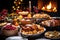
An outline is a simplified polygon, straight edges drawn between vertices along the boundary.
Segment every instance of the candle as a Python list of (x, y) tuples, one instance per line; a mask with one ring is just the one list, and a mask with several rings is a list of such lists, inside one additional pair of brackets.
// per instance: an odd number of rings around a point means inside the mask
[(29, 1), (29, 8), (31, 14), (31, 1)]

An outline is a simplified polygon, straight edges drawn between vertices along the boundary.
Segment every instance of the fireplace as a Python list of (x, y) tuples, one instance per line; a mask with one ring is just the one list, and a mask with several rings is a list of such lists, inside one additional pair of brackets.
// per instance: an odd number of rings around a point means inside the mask
[(57, 0), (38, 0), (38, 9), (43, 11), (50, 12), (57, 12)]

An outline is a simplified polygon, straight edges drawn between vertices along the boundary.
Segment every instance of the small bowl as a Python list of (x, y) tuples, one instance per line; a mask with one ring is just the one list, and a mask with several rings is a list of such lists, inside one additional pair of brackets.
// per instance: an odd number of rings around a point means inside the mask
[(7, 36), (13, 36), (18, 34), (18, 28), (14, 29), (16, 30), (2, 30), (2, 35)]

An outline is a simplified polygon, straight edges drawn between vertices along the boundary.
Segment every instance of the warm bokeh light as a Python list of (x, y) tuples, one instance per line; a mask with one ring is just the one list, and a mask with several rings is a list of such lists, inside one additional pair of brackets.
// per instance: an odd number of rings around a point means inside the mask
[(13, 5), (12, 8), (15, 8)]
[(18, 7), (17, 10), (19, 10)]
[(16, 2), (17, 1), (14, 1), (14, 5)]
[(16, 10), (16, 8), (13, 9)]
[(19, 0), (22, 2), (24, 0)]
[(19, 8), (20, 8), (20, 6), (16, 7)]
[(18, 3), (21, 4), (21, 2)]
[(14, 0), (16, 1), (18, 0)]

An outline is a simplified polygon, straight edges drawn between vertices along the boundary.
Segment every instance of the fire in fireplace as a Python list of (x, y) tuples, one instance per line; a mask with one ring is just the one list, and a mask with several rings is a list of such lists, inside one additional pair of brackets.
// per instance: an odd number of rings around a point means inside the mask
[(51, 1), (47, 0), (48, 1), (44, 0), (46, 1), (40, 0), (38, 0), (38, 9), (45, 11), (52, 12), (57, 12), (57, 1), (55, 0), (56, 1), (53, 0), (49, 0)]

